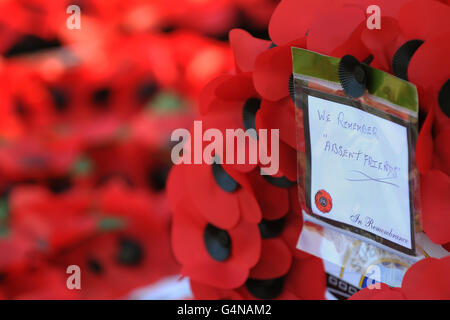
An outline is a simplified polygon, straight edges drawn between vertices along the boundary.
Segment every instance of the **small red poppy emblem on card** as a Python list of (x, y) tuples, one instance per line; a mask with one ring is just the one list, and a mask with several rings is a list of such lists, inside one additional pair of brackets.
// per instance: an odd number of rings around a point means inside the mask
[(332, 208), (332, 199), (330, 195), (327, 191), (323, 190), (321, 190), (316, 193), (315, 198), (315, 204), (316, 206), (321, 212), (326, 213), (330, 212)]

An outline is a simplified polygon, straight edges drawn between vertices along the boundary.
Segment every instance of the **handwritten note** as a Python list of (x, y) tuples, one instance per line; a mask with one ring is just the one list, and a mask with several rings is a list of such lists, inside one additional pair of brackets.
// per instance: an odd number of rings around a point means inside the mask
[(308, 100), (311, 154), (311, 210), (317, 215), (367, 231), (406, 248), (411, 249), (411, 225), (408, 140), (406, 127), (356, 108), (309, 95)]

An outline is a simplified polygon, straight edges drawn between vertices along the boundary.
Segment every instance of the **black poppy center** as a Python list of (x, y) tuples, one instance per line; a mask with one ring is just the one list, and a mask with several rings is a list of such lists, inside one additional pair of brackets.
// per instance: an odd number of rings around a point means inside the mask
[(239, 186), (239, 185), (224, 169), (221, 164), (214, 162), (211, 166), (214, 179), (221, 189), (227, 192), (232, 192), (236, 190)]
[(138, 86), (136, 90), (136, 96), (139, 102), (141, 103), (145, 103), (150, 99), (158, 92), (159, 88), (157, 84), (154, 80), (147, 80), (138, 85)]
[(166, 182), (170, 171), (170, 166), (165, 166), (161, 167), (153, 168), (147, 171), (147, 183), (149, 187), (153, 190), (158, 192), (164, 190), (166, 186)]
[(143, 259), (143, 250), (141, 244), (137, 241), (133, 239), (129, 238), (121, 238), (119, 241), (117, 254), (116, 259), (119, 264), (127, 266), (135, 266), (140, 264)]
[(68, 176), (64, 176), (62, 177), (55, 177), (48, 179), (47, 184), (48, 187), (53, 193), (58, 194), (64, 193), (72, 188), (72, 179)]
[(322, 207), (326, 207), (327, 205), (327, 199), (324, 197), (320, 197), (320, 198), (319, 200)]
[(356, 58), (350, 55), (345, 55), (341, 60), (339, 64), (338, 73), (339, 79), (344, 91), (349, 97), (353, 98), (357, 98), (361, 97), (364, 93), (366, 89), (366, 85), (367, 79), (365, 70)]
[(14, 110), (16, 115), (23, 120), (25, 120), (29, 117), (30, 113), (29, 109), (28, 108), (22, 100), (23, 99), (18, 98), (13, 102), (15, 102), (15, 106)]
[(103, 88), (99, 88), (92, 93), (92, 101), (96, 107), (101, 108), (106, 108), (108, 105), (112, 94), (112, 90), (110, 88), (106, 87), (101, 87)]
[(208, 223), (204, 231), (204, 243), (207, 251), (212, 258), (217, 261), (222, 262), (226, 260), (230, 257), (231, 253), (231, 244), (232, 246), (231, 238), (226, 230), (221, 229), (214, 226)]
[(87, 266), (89, 270), (93, 273), (97, 275), (99, 275), (103, 273), (104, 269), (101, 263), (95, 258), (89, 258), (87, 262)]
[(285, 279), (284, 277), (274, 279), (262, 280), (253, 279), (249, 278), (246, 283), (246, 286), (249, 292), (255, 297), (259, 299), (274, 299), (280, 296), (283, 290)]
[(33, 35), (28, 34), (23, 36), (7, 50), (4, 54), (4, 58), (9, 58), (20, 55), (25, 54), (30, 54), (39, 52), (45, 50), (57, 48), (61, 46), (61, 42), (57, 39), (46, 39)]
[(69, 100), (66, 91), (60, 88), (52, 87), (48, 88), (49, 91), (54, 104), (55, 109), (60, 112), (64, 111), (67, 109)]
[[(255, 123), (256, 115), (257, 113), (260, 108), (261, 102), (261, 100), (257, 98), (249, 98), (245, 103), (243, 109), (243, 124), (245, 129), (247, 130), (251, 129), (256, 130), (256, 121)], [(256, 134), (254, 137), (257, 138)]]
[(439, 97), (438, 98), (440, 107), (443, 113), (448, 117), (450, 117), (450, 79), (448, 79), (444, 85), (442, 87), (439, 93)]
[(281, 234), (284, 228), (285, 224), (285, 219), (283, 216), (283, 218), (276, 220), (267, 220), (263, 219), (258, 225), (262, 238), (267, 239), (276, 237), (280, 234)]

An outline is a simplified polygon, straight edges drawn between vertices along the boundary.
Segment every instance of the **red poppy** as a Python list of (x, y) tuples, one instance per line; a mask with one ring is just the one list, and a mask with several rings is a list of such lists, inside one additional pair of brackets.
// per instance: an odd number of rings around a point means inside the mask
[(302, 215), (296, 212), (290, 212), (285, 216), (276, 220), (271, 220), (263, 219), (258, 225), (262, 239), (262, 243), (261, 256), (257, 264), (250, 272), (249, 277), (253, 279), (260, 279), (260, 280), (277, 278), (285, 274), (289, 270), (294, 259), (310, 259), (312, 256), (296, 248), (297, 242), (302, 229)]
[(282, 46), (272, 48), (262, 53), (256, 58), (253, 73), (253, 79), (256, 90), (263, 98), (272, 101), (277, 101), (289, 96), (289, 83), (292, 73), (292, 68), (291, 47), (306, 47), (306, 38), (303, 37)]
[(234, 288), (243, 284), (247, 279), (250, 268), (256, 264), (260, 256), (261, 240), (257, 225), (241, 219), (237, 224), (228, 228), (218, 228), (196, 211), (195, 207), (186, 202), (185, 197), (179, 190), (177, 184), (183, 183), (176, 171), (184, 170), (180, 166), (176, 166), (169, 178), (169, 199), (173, 210), (172, 243), (176, 258), (182, 265), (181, 273), (196, 281), (221, 288)]
[(373, 62), (371, 64), (372, 67), (388, 72), (392, 72), (392, 59), (397, 49), (407, 40), (401, 33), (397, 20), (391, 17), (382, 16), (380, 22), (383, 28), (379, 29), (364, 29), (361, 35), (361, 39), (364, 44), (370, 51), (374, 58)]
[[(218, 83), (215, 90), (207, 91), (201, 100), (206, 103), (210, 103), (210, 106), (200, 106), (201, 110), (209, 110), (201, 119), (205, 128), (203, 129), (215, 128), (220, 130), (225, 138), (226, 129), (242, 130), (255, 129), (255, 115), (260, 107), (261, 101), (253, 87), (250, 74), (242, 74), (222, 79), (222, 82)], [(258, 161), (251, 161), (250, 154), (257, 154), (257, 139), (253, 137), (249, 137), (254, 141), (248, 141), (244, 147), (235, 143), (235, 159), (232, 160), (234, 164), (230, 164), (233, 168), (242, 172), (247, 172), (256, 167)], [(238, 163), (238, 153), (245, 151), (245, 160), (243, 164)], [(224, 138), (223, 151), (227, 149), (227, 142)], [(224, 153), (216, 155), (222, 159), (226, 158)], [(210, 97), (205, 95), (210, 93)]]
[[(35, 248), (35, 250), (49, 253), (58, 250), (90, 236), (96, 232), (100, 225), (100, 219), (86, 213), (88, 210), (90, 203), (89, 195), (85, 192), (79, 190), (75, 190), (64, 194), (52, 194), (44, 188), (39, 186), (18, 186), (13, 188), (9, 197), (10, 217), (10, 223), (13, 228), (27, 235)], [(60, 214), (63, 210), (65, 214)]]
[[(307, 0), (302, 1), (294, 0), (282, 0), (275, 10), (270, 21), (269, 28), (269, 33), (272, 40), (276, 45), (284, 45), (296, 39), (305, 37), (310, 26), (314, 20), (326, 10), (332, 11), (333, 9), (337, 7), (336, 1), (324, 0), (311, 2)], [(299, 15), (301, 15), (301, 19), (299, 19)]]
[(372, 287), (365, 288), (354, 295), (349, 299), (354, 300), (385, 300), (389, 299), (404, 300), (439, 300), (450, 299), (450, 279), (448, 272), (450, 265), (450, 257), (445, 257), (441, 259), (431, 258), (423, 259), (412, 266), (406, 273), (403, 279), (401, 288), (391, 288), (382, 283), (380, 289)]
[(408, 69), (408, 79), (417, 86), (422, 107), (428, 112), (431, 108), (435, 108), (435, 126), (438, 131), (449, 126), (450, 121), (448, 117), (444, 112), (444, 106), (439, 105), (438, 97), (441, 89), (450, 77), (450, 63), (447, 58), (450, 51), (450, 32), (430, 36), (417, 50), (411, 59)]
[(234, 227), (241, 218), (256, 224), (261, 220), (261, 211), (255, 198), (247, 177), (243, 174), (235, 171), (229, 165), (213, 163), (212, 165), (204, 164), (178, 165), (172, 170), (171, 174), (173, 183), (168, 186), (169, 190), (169, 202), (171, 194), (181, 193), (185, 193), (186, 197), (182, 201), (187, 201), (185, 204), (193, 207), (210, 222), (221, 228), (228, 229)]
[(249, 72), (253, 71), (254, 66), (257, 56), (268, 49), (272, 43), (269, 41), (255, 38), (246, 31), (241, 29), (234, 29), (230, 31), (229, 36), (230, 45), (233, 51), (236, 65), (237, 69), (241, 72)]
[(332, 208), (332, 199), (329, 193), (324, 190), (320, 190), (316, 193), (315, 198), (315, 202), (316, 208), (320, 210), (321, 212), (326, 213), (330, 212)]
[[(248, 172), (255, 168), (260, 158), (261, 151), (271, 155), (272, 128), (281, 130), (281, 139), (286, 139), (291, 145), (295, 145), (294, 119), (288, 117), (293, 115), (294, 111), (293, 104), (286, 100), (278, 104), (265, 102), (256, 92), (251, 79), (251, 74), (246, 73), (221, 78), (214, 81), (206, 89), (200, 100), (200, 109), (205, 115), (201, 119), (207, 128), (218, 128), (224, 136), (227, 129), (242, 130), (255, 129), (258, 135), (260, 129), (267, 129), (267, 145), (260, 144), (255, 140), (247, 142), (245, 146), (235, 145), (235, 155), (234, 164), (230, 165), (237, 170), (243, 172)], [(285, 176), (291, 180), (296, 180), (297, 172), (295, 163), (291, 161), (296, 155), (295, 151), (282, 140), (279, 144), (279, 164), (272, 163), (273, 166), (278, 166), (279, 170), (274, 176)], [(244, 164), (238, 164), (237, 153), (246, 151)], [(287, 130), (276, 126), (287, 122), (292, 124)], [(250, 154), (257, 154), (258, 161), (250, 161)], [(266, 164), (260, 164), (264, 171)], [(279, 110), (275, 113), (269, 110)], [(225, 140), (224, 151), (227, 144)], [(269, 120), (272, 116), (274, 120)]]
[(10, 97), (2, 107), (4, 112), (14, 118), (15, 125), (20, 126), (20, 132), (23, 136), (25, 133), (29, 134), (38, 133), (51, 124), (51, 116), (47, 92), (43, 84), (42, 79), (39, 74), (28, 65), (20, 63), (16, 62), (6, 63), (2, 71), (2, 75), (5, 79), (2, 88)]
[[(450, 7), (438, 1), (414, 0), (405, 3), (399, 10), (398, 17), (399, 24), (404, 34), (412, 39), (420, 39), (424, 40), (429, 38), (430, 36), (446, 32), (450, 32), (450, 25), (448, 18), (450, 14)], [(421, 27), (414, 21), (426, 21), (428, 22)]]

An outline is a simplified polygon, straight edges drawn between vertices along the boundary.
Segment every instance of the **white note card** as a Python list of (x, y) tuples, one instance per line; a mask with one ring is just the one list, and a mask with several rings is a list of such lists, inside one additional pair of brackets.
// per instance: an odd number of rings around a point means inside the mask
[(409, 250), (413, 247), (412, 238), (409, 169), (408, 131), (406, 127), (355, 107), (342, 104), (308, 95), (308, 110), (310, 149), (310, 191), (311, 209), (314, 215), (353, 227), (359, 231), (369, 232)]

